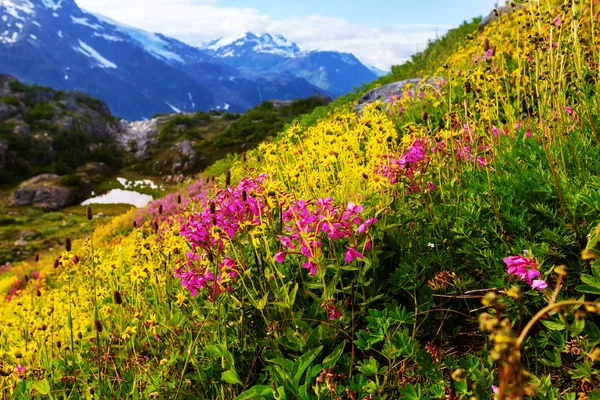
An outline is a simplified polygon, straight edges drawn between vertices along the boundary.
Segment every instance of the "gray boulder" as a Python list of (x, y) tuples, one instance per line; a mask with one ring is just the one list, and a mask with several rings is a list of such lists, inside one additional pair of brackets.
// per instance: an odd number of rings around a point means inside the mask
[(176, 146), (177, 149), (181, 154), (189, 159), (191, 159), (195, 158), (196, 154), (192, 144), (188, 139), (182, 141), (177, 143)]
[(2, 101), (0, 101), (0, 120), (7, 120), (17, 116), (21, 113), (21, 109), (12, 104), (8, 104)]
[[(415, 89), (419, 90), (422, 86), (421, 82), (423, 78), (411, 78), (381, 86), (371, 90), (364, 94), (358, 101), (354, 109), (355, 113), (360, 113), (365, 106), (378, 101), (386, 103), (389, 103), (394, 96), (401, 96), (404, 92), (405, 88), (409, 84), (415, 85)], [(433, 84), (437, 82), (434, 78), (428, 78), (425, 82), (425, 84)]]
[(83, 183), (77, 187), (64, 187), (60, 185), (60, 176), (52, 174), (42, 174), (22, 183), (14, 193), (9, 206), (30, 206), (39, 207), (51, 211), (57, 210), (77, 203), (87, 197), (91, 192), (91, 185)]

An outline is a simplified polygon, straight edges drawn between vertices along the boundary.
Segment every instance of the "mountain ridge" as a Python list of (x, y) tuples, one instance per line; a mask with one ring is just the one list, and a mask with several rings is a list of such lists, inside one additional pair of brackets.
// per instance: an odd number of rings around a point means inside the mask
[(210, 55), (233, 67), (246, 71), (258, 72), (273, 71), (288, 73), (300, 78), (306, 79), (309, 83), (337, 97), (347, 93), (363, 83), (375, 80), (381, 74), (363, 64), (353, 54), (345, 52), (326, 50), (303, 51), (296, 43), (292, 42), (281, 35), (266, 33), (258, 34), (250, 32), (245, 33), (227, 38), (221, 38), (201, 43), (198, 47)]
[(190, 111), (216, 109), (227, 109), (241, 112), (267, 99), (276, 98), (290, 99), (308, 97), (319, 89), (303, 79), (283, 72), (279, 76), (250, 78), (238, 70), (212, 57), (199, 49), (167, 36), (138, 29), (80, 9), (74, 1), (30, 0), (0, 0), (0, 71), (10, 74), (27, 83), (44, 85), (63, 90), (80, 90), (105, 101), (113, 113), (128, 120), (146, 119), (155, 114), (172, 111)]

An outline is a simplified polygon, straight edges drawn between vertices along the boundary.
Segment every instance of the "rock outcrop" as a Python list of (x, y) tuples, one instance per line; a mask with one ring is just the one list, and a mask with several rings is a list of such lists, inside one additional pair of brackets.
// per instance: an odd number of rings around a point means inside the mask
[(91, 185), (83, 183), (76, 187), (65, 187), (60, 185), (60, 176), (52, 174), (42, 174), (22, 183), (13, 194), (10, 205), (11, 207), (18, 206), (32, 206), (42, 208), (49, 211), (54, 211), (77, 203), (91, 194)]
[(355, 113), (360, 113), (365, 106), (378, 101), (386, 103), (392, 102), (393, 97), (402, 96), (408, 85), (414, 85), (416, 90), (418, 90), (425, 85), (440, 84), (444, 80), (440, 78), (436, 79), (432, 78), (428, 78), (424, 83), (422, 78), (411, 78), (381, 86), (371, 90), (364, 94), (358, 101), (354, 109)]

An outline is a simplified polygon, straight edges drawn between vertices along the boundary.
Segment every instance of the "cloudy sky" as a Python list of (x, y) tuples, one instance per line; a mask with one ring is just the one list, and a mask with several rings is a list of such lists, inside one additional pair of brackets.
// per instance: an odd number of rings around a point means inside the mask
[(297, 43), (304, 50), (333, 50), (353, 52), (363, 63), (387, 70), (392, 65), (401, 63), (417, 51), (425, 47), (428, 39), (434, 38), (464, 21), (490, 12), (498, 0), (75, 0), (81, 8), (104, 15), (126, 24), (171, 36), (191, 44), (198, 44), (208, 40), (235, 35), (249, 31), (257, 33), (278, 33)]

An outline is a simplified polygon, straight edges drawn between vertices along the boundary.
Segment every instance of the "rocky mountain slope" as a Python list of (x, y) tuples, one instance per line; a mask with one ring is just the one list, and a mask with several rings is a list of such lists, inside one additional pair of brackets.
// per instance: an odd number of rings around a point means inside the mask
[(103, 162), (118, 167), (122, 164), (121, 152), (116, 140), (117, 135), (123, 128), (122, 122), (112, 116), (107, 106), (102, 102), (83, 93), (59, 91), (44, 87), (24, 85), (12, 76), (0, 75), (0, 182), (5, 183), (15, 182), (36, 174), (44, 173), (69, 174), (82, 165), (90, 161)]
[(129, 120), (149, 118), (157, 113), (217, 109), (242, 111), (268, 99), (305, 97), (311, 95), (317, 88), (301, 78), (285, 72), (268, 76), (250, 77), (199, 49), (163, 35), (152, 33), (121, 24), (105, 17), (91, 14), (79, 8), (73, 0), (0, 0), (0, 71), (17, 77), (24, 82), (44, 85), (59, 89), (80, 90), (104, 101), (115, 115)]

